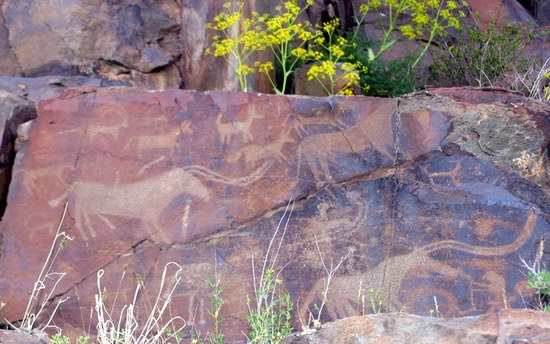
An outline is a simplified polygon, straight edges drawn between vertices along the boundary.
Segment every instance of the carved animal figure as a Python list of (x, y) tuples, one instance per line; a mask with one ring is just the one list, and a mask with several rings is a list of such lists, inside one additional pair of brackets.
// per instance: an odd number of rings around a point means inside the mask
[[(426, 245), (406, 254), (389, 257), (371, 270), (358, 274), (347, 276), (336, 276), (332, 278), (328, 298), (327, 311), (332, 320), (357, 314), (357, 296), (360, 288), (372, 288), (380, 293), (382, 303), (389, 307), (394, 300), (398, 300), (398, 294), (403, 281), (409, 272), (414, 270), (425, 271), (439, 274), (449, 279), (466, 278), (470, 285), (470, 303), (475, 305), (474, 294), (479, 291), (488, 292), (494, 295), (497, 300), (505, 294), (505, 279), (497, 273), (489, 271), (480, 279), (474, 278), (461, 269), (449, 265), (430, 257), (431, 253), (441, 250), (454, 250), (469, 253), (476, 256), (487, 257), (501, 256), (515, 251), (529, 239), (533, 231), (537, 217), (534, 212), (530, 212), (523, 228), (513, 242), (509, 244), (495, 247), (477, 246), (451, 240), (445, 240)], [(307, 315), (315, 300), (319, 298), (324, 287), (325, 280), (321, 278), (315, 285), (305, 298), (301, 311), (301, 315)], [(502, 300), (501, 306), (507, 300)]]
[(235, 163), (242, 159), (247, 163), (255, 163), (268, 160), (274, 160), (281, 162), (285, 160), (285, 156), (283, 152), (284, 145), (287, 143), (294, 143), (295, 141), (289, 132), (294, 128), (289, 128), (284, 132), (279, 134), (275, 140), (267, 144), (259, 145), (252, 144), (246, 145), (237, 151), (230, 153), (226, 158), (227, 162)]
[(252, 108), (248, 111), (248, 115), (245, 121), (234, 121), (227, 123), (222, 121), (224, 111), (220, 112), (215, 121), (215, 126), (220, 136), (220, 141), (224, 144), (230, 144), (231, 140), (233, 136), (238, 136), (242, 137), (245, 143), (253, 140), (254, 138), (251, 131), (251, 127), (253, 120), (257, 118), (261, 118), (261, 116), (256, 116), (255, 112), (254, 103), (252, 103)]
[(182, 194), (186, 194), (199, 199), (209, 199), (209, 190), (195, 175), (200, 175), (211, 181), (238, 186), (245, 186), (258, 180), (269, 167), (269, 163), (265, 163), (252, 174), (239, 178), (229, 178), (201, 166), (189, 166), (182, 168), (177, 168), (136, 182), (113, 186), (103, 184), (95, 182), (76, 182), (61, 196), (49, 202), (50, 207), (56, 207), (70, 194), (75, 196), (71, 203), (74, 210), (75, 224), (85, 241), (98, 235), (91, 220), (92, 215), (98, 216), (112, 231), (115, 227), (107, 216), (115, 216), (130, 219), (140, 219), (146, 231), (152, 234), (161, 231), (160, 215), (176, 197)]
[[(372, 148), (392, 159), (395, 157), (393, 152), (394, 146), (392, 134), (391, 120), (388, 115), (395, 107), (394, 103), (388, 102), (368, 113), (368, 116), (360, 116), (355, 124), (341, 130), (332, 132), (308, 136), (303, 139), (298, 149), (298, 175), (301, 176), (304, 165), (309, 167), (316, 183), (322, 183), (327, 180), (331, 180), (332, 176), (329, 167), (333, 163), (335, 163), (339, 154), (350, 154)], [(374, 143), (368, 139), (372, 137), (377, 139)]]

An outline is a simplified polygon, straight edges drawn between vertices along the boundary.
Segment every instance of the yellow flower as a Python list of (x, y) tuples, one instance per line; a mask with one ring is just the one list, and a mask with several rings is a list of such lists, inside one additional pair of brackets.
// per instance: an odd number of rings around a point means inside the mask
[(272, 62), (267, 62), (258, 65), (258, 70), (263, 73), (268, 73), (274, 69), (273, 66)]
[(399, 28), (400, 31), (403, 35), (404, 36), (412, 40), (413, 39), (415, 39), (416, 35), (414, 30), (412, 26), (410, 25), (404, 25)]

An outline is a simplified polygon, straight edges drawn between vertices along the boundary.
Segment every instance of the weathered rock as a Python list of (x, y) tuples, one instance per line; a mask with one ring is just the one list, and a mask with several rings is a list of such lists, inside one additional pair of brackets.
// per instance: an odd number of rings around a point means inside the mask
[(72, 76), (50, 75), (41, 77), (0, 77), (0, 89), (17, 95), (23, 97), (36, 103), (43, 99), (56, 97), (68, 88), (79, 87), (102, 87), (125, 86), (130, 86), (130, 84), (125, 82), (80, 76)]
[(6, 205), (6, 200), (11, 177), (12, 168), (15, 157), (15, 143), (19, 126), (24, 123), (36, 118), (36, 106), (31, 102), (14, 94), (0, 90), (0, 133), (2, 133), (2, 141), (0, 147), (0, 218), (4, 212)]
[(532, 2), (534, 9), (534, 13), (535, 17), (540, 24), (543, 25), (550, 25), (550, 1), (548, 0), (534, 0)]
[[(178, 88), (182, 82), (178, 71), (170, 66), (180, 54), (180, 47), (178, 43), (178, 33), (180, 29), (179, 6), (175, 1), (149, 1), (113, 2), (72, 0), (64, 2), (62, 7), (55, 3), (46, 3), (42, 1), (20, 1), (4, 0), (2, 7), (4, 26), (0, 25), (8, 34), (7, 48), (15, 57), (15, 65), (19, 69), (7, 68), (0, 73), (5, 76), (15, 75), (17, 71), (26, 76), (40, 76), (48, 74), (119, 74), (126, 81), (131, 81), (137, 85), (160, 88)], [(115, 72), (119, 67), (123, 67), (122, 71)], [(164, 85), (160, 82), (159, 78), (164, 79)]]
[[(1, 319), (20, 320), (27, 297), (46, 255), (66, 201), (69, 211), (61, 228), (74, 238), (59, 254), (52, 270), (68, 273), (55, 291), (56, 299), (74, 296), (62, 304), (54, 318), (58, 326), (79, 327), (97, 292), (96, 271), (105, 270), (100, 284), (116, 297), (115, 311), (132, 300), (136, 280), (147, 286), (138, 299), (141, 312), (147, 311), (157, 295), (165, 264), (176, 261), (183, 269), (182, 279), (172, 298), (172, 309), (204, 330), (213, 324), (207, 313), (210, 291), (202, 281), (218, 272), (226, 285), (223, 327), (228, 341), (242, 341), (247, 309), (246, 297), (253, 295), (251, 256), (258, 272), (278, 222), (286, 216), (284, 211), (289, 198), (296, 201), (278, 257), (278, 268), (286, 264), (281, 276), (298, 305), (295, 318), (320, 302), (325, 275), (318, 250), (324, 255), (326, 265), (348, 256), (332, 280), (322, 321), (332, 320), (363, 313), (371, 289), (385, 310), (427, 314), (436, 296), (443, 317), (474, 315), (509, 307), (525, 307), (533, 300), (520, 259), (533, 260), (550, 228), (550, 200), (548, 178), (549, 106), (498, 92), (446, 90), (397, 99), (331, 97), (327, 98), (287, 97), (247, 93), (170, 91), (156, 92), (138, 90), (85, 88), (65, 92), (61, 97), (42, 101), (27, 145), (16, 163), (8, 200), (9, 206), (1, 226), (3, 235), (0, 268)], [(520, 164), (524, 152), (538, 164)]]
[(420, 344), (445, 343), (477, 344), (508, 343), (550, 343), (550, 314), (528, 310), (504, 310), (496, 314), (450, 319), (445, 319), (433, 317), (425, 317), (400, 313), (378, 314), (346, 318), (333, 323), (326, 324), (318, 331), (305, 334), (298, 334), (290, 336), (282, 342), (286, 344), (327, 343), (369, 344), (382, 343), (402, 344), (416, 343)]
[(516, 0), (467, 0), (470, 10), (469, 15), (473, 14), (476, 15), (475, 22), (480, 28), (485, 28), (490, 25), (491, 20), (497, 20), (499, 24), (518, 23), (534, 26), (538, 26), (537, 25), (531, 13)]
[(5, 344), (46, 344), (50, 343), (48, 336), (42, 332), (37, 335), (33, 335), (25, 333), (21, 331), (15, 330), (0, 330), (0, 343)]

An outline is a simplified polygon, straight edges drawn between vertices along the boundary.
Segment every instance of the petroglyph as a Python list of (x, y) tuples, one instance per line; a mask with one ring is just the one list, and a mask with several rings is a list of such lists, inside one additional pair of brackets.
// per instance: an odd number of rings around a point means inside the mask
[[(327, 304), (327, 311), (332, 319), (342, 318), (347, 316), (356, 315), (357, 307), (356, 297), (359, 292), (359, 288), (372, 289), (380, 293), (380, 299), (384, 305), (391, 307), (393, 302), (398, 299), (402, 284), (411, 271), (425, 271), (452, 280), (460, 278), (467, 279), (469, 286), (469, 305), (475, 305), (475, 294), (480, 292), (492, 295), (493, 302), (502, 306), (506, 301), (502, 295), (506, 289), (505, 278), (496, 272), (486, 273), (482, 276), (472, 276), (459, 267), (454, 267), (430, 257), (431, 254), (441, 250), (452, 250), (466, 253), (481, 257), (491, 257), (500, 256), (514, 252), (528, 240), (533, 232), (537, 218), (534, 212), (529, 212), (524, 227), (517, 231), (518, 235), (512, 243), (493, 247), (472, 245), (452, 240), (445, 240), (429, 244), (414, 250), (408, 254), (398, 255), (387, 258), (371, 270), (358, 274), (347, 276), (335, 276), (331, 283), (328, 299), (332, 301)], [(320, 279), (305, 298), (300, 314), (307, 315), (315, 300), (319, 298), (324, 286), (324, 279)]]
[[(333, 132), (307, 136), (301, 142), (298, 149), (298, 175), (300, 175), (303, 163), (308, 166), (313, 174), (314, 181), (319, 183), (326, 179), (331, 180), (332, 176), (329, 167), (334, 165), (338, 156), (342, 154), (349, 154), (363, 152), (369, 149), (373, 149), (392, 159), (394, 158), (394, 154), (393, 133), (391, 123), (391, 119), (386, 115), (393, 110), (395, 104), (391, 103), (387, 103), (377, 108), (366, 116), (360, 116), (355, 124)], [(346, 111), (342, 107), (339, 111)], [(341, 124), (338, 120), (335, 124)], [(371, 138), (376, 138), (376, 140), (371, 140)]]
[(267, 144), (252, 144), (246, 145), (237, 151), (229, 154), (226, 158), (227, 161), (231, 163), (235, 163), (242, 159), (247, 163), (256, 163), (272, 159), (278, 162), (283, 162), (286, 158), (283, 151), (285, 144), (297, 142), (292, 137), (290, 133), (292, 127), (283, 133), (280, 133), (275, 140)]
[(152, 234), (163, 231), (160, 219), (162, 213), (176, 197), (185, 194), (203, 200), (209, 199), (210, 195), (209, 189), (194, 175), (203, 177), (207, 180), (228, 185), (245, 186), (258, 180), (267, 170), (272, 165), (267, 161), (251, 174), (238, 178), (230, 178), (198, 165), (177, 168), (136, 182), (113, 186), (95, 182), (77, 181), (61, 196), (48, 202), (50, 207), (57, 207), (68, 195), (73, 195), (72, 206), (74, 210), (75, 226), (79, 231), (84, 240), (89, 240), (97, 235), (96, 227), (91, 219), (92, 215), (98, 217), (109, 229), (114, 230), (115, 226), (108, 217), (112, 216), (140, 220), (145, 231)]
[(18, 170), (13, 179), (16, 180), (20, 180), (24, 190), (31, 194), (40, 194), (48, 189), (48, 186), (55, 184), (65, 185), (66, 181), (62, 174), (66, 171), (70, 174), (71, 167), (67, 166), (49, 166), (51, 167), (35, 168), (31, 170)]
[(101, 110), (100, 115), (99, 113), (98, 118), (105, 120), (106, 119), (118, 119), (115, 124), (109, 125), (101, 125), (91, 124), (86, 127), (86, 133), (92, 142), (98, 134), (104, 134), (110, 136), (114, 139), (118, 139), (120, 130), (129, 126), (128, 119), (128, 115), (125, 109), (121, 106), (110, 102), (106, 108)]
[(255, 119), (263, 118), (263, 116), (256, 116), (255, 109), (255, 103), (252, 103), (247, 114), (246, 120), (242, 121), (233, 121), (226, 123), (222, 121), (224, 112), (220, 112), (217, 117), (215, 122), (215, 126), (220, 136), (220, 141), (224, 144), (230, 144), (233, 136), (241, 137), (245, 143), (252, 141), (254, 137), (251, 131), (251, 127), (252, 123)]
[[(128, 115), (124, 107), (113, 103), (111, 103), (103, 109), (99, 111), (99, 115), (94, 115), (103, 122), (107, 122), (100, 124), (90, 123), (85, 126), (85, 136), (92, 141), (99, 135), (104, 135), (114, 139), (118, 138), (122, 129), (129, 128)], [(62, 135), (67, 133), (80, 132), (82, 128), (77, 128), (57, 132)]]

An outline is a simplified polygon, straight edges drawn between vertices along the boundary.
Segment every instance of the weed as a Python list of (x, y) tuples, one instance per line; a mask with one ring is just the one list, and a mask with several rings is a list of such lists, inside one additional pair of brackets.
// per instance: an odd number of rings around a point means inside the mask
[[(185, 320), (180, 317), (174, 317), (170, 316), (170, 320), (164, 321), (163, 318), (169, 307), (172, 295), (176, 287), (180, 282), (182, 269), (177, 263), (169, 262), (164, 268), (158, 293), (150, 312), (146, 317), (144, 323), (138, 323), (139, 316), (137, 314), (137, 299), (143, 286), (142, 282), (137, 284), (132, 303), (123, 307), (117, 320), (113, 319), (105, 304), (106, 295), (101, 285), (101, 279), (104, 274), (104, 270), (98, 270), (97, 277), (98, 294), (95, 295), (95, 308), (98, 321), (97, 329), (98, 331), (98, 342), (101, 344), (116, 344), (161, 343), (168, 339), (176, 338), (185, 326)], [(173, 265), (177, 268), (173, 275), (173, 285), (165, 288), (168, 272), (168, 268)], [(168, 338), (163, 337), (168, 333)], [(179, 321), (182, 325), (177, 325)]]
[(378, 291), (373, 288), (369, 288), (368, 290), (369, 296), (369, 302), (370, 308), (373, 314), (379, 314), (383, 312), (383, 304), (380, 296)]
[(527, 288), (535, 290), (538, 295), (540, 304), (542, 309), (550, 313), (550, 304), (548, 304), (548, 300), (550, 297), (550, 270), (542, 269), (538, 271), (528, 271), (528, 281)]
[(313, 307), (313, 311), (309, 310), (307, 323), (301, 319), (303, 332), (312, 328), (316, 329), (320, 328), (321, 324), (321, 316), (324, 308), (328, 302), (328, 294), (330, 287), (332, 279), (337, 271), (345, 260), (349, 257), (349, 253), (342, 257), (338, 263), (339, 264), (334, 265), (334, 261), (331, 259), (328, 267), (324, 256), (319, 246), (318, 241), (315, 235), (315, 239), (317, 251), (326, 276), (324, 280), (323, 286), (323, 290), (321, 294), (322, 298), (320, 305), (314, 304)]
[[(53, 335), (50, 339), (51, 344), (71, 344), (70, 338), (61, 334), (62, 333), (58, 333)], [(88, 344), (90, 339), (89, 337), (85, 336), (78, 336), (76, 340), (76, 344)]]
[[(361, 73), (367, 73), (365, 66), (353, 54), (347, 53), (357, 48), (355, 41), (361, 26), (370, 10), (376, 11), (379, 15), (381, 28), (384, 36), (380, 45), (376, 47), (368, 47), (365, 55), (369, 63), (375, 61), (401, 39), (418, 39), (427, 36), (425, 43), (410, 65), (410, 70), (414, 69), (423, 58), (432, 42), (438, 36), (444, 36), (448, 29), (461, 27), (459, 19), (465, 15), (456, 1), (426, 0), (383, 0), (371, 1), (360, 6), (361, 17), (356, 19), (356, 29), (347, 36), (338, 30), (339, 22), (335, 20), (324, 24), (321, 28), (314, 28), (308, 21), (298, 22), (298, 18), (313, 1), (307, 0), (305, 8), (300, 8), (297, 0), (288, 0), (275, 7), (276, 14), (272, 15), (253, 12), (250, 18), (244, 19), (243, 13), (244, 3), (239, 1), (234, 9), (230, 3), (224, 4), (224, 12), (220, 13), (208, 27), (218, 32), (207, 52), (216, 56), (225, 58), (233, 68), (240, 82), (241, 90), (248, 91), (246, 76), (254, 72), (265, 73), (277, 94), (282, 94), (289, 89), (288, 85), (294, 71), (300, 64), (310, 61), (318, 61), (312, 64), (307, 74), (309, 80), (318, 80), (330, 96), (337, 92), (350, 95), (353, 87), (359, 84)], [(275, 67), (272, 61), (248, 63), (255, 51), (271, 50), (275, 59)], [(276, 67), (282, 80), (278, 83), (272, 78), (272, 72)], [(410, 17), (410, 23), (398, 26), (397, 22)], [(345, 80), (343, 89), (338, 90), (333, 86), (343, 83), (336, 79)], [(341, 69), (343, 73), (337, 73), (337, 69)], [(389, 21), (386, 26), (382, 21)], [(384, 10), (389, 16), (383, 15)], [(363, 84), (364, 89), (369, 85)]]
[(525, 29), (518, 25), (509, 25), (499, 26), (494, 19), (485, 30), (481, 30), (476, 27), (470, 27), (461, 33), (456, 44), (450, 44), (443, 39), (445, 51), (444, 56), (434, 57), (433, 72), (433, 78), (437, 84), (447, 86), (485, 86), (510, 88), (510, 84), (506, 80), (507, 75), (527, 72), (530, 61), (526, 58), (522, 57), (520, 52), (532, 36), (530, 32), (525, 33)]
[(429, 314), (429, 316), (434, 316), (438, 318), (441, 318), (441, 314), (439, 310), (439, 307), (438, 303), (437, 298), (435, 295), (433, 298), (434, 304), (434, 308), (430, 308), (428, 312)]
[(345, 52), (346, 48), (350, 44), (346, 38), (338, 33), (340, 23), (338, 18), (324, 24), (321, 29), (322, 34), (316, 34), (317, 38), (313, 42), (312, 50), (320, 50), (316, 58), (322, 60), (312, 65), (307, 72), (308, 80), (316, 79), (321, 85), (329, 96), (334, 94), (353, 95), (353, 89), (360, 84), (359, 70), (366, 72), (368, 71), (361, 63), (354, 60), (354, 56)]
[[(252, 257), (252, 265), (254, 289), (254, 299), (247, 298), (249, 313), (247, 317), (249, 328), (249, 332), (247, 338), (249, 343), (279, 343), (286, 336), (290, 334), (292, 330), (291, 319), (291, 313), (294, 307), (289, 293), (284, 287), (281, 275), (282, 269), (277, 270), (275, 267), (282, 243), (287, 230), (294, 203), (295, 202), (289, 202), (281, 218), (271, 239), (263, 261), (262, 270), (258, 280), (256, 273), (254, 263), (254, 259)], [(275, 241), (281, 230), (280, 238), (275, 251), (273, 252)], [(286, 218), (283, 228), (282, 226)], [(289, 209), (291, 203), (292, 207)]]
[[(23, 319), (19, 326), (20, 330), (29, 333), (35, 328), (35, 323), (42, 313), (50, 300), (53, 296), (56, 288), (66, 273), (51, 272), (52, 266), (60, 251), (63, 250), (67, 243), (73, 239), (64, 232), (61, 232), (61, 227), (67, 212), (68, 205), (66, 202), (62, 216), (53, 241), (50, 250), (31, 293), (24, 315)], [(69, 298), (65, 297), (60, 299), (52, 312), (50, 317), (40, 329), (43, 330), (49, 327), (53, 317), (60, 305)], [(45, 291), (49, 289), (48, 293)]]
[(380, 42), (369, 40), (362, 36), (358, 36), (356, 40), (356, 49), (349, 51), (360, 64), (366, 66), (366, 71), (360, 69), (360, 84), (369, 86), (362, 88), (365, 95), (372, 96), (393, 97), (413, 92), (415, 87), (412, 71), (412, 65), (417, 56), (410, 54), (403, 58), (387, 61), (380, 59), (370, 61), (368, 57), (368, 50), (381, 43)]
[(220, 326), (223, 321), (223, 318), (220, 314), (221, 309), (225, 301), (221, 296), (221, 294), (225, 288), (221, 281), (221, 275), (216, 273), (214, 279), (209, 278), (205, 281), (208, 287), (212, 288), (212, 296), (210, 301), (212, 308), (208, 310), (208, 314), (213, 318), (215, 327), (213, 333), (209, 334), (209, 339), (210, 343), (215, 344), (224, 344), (224, 336), (221, 331)]
[(549, 102), (550, 100), (550, 58), (541, 64), (536, 61), (531, 61), (526, 71), (524, 70), (516, 71), (509, 77), (506, 80), (510, 86), (510, 89), (524, 93), (527, 96), (537, 100)]
[(539, 246), (537, 254), (533, 263), (529, 265), (523, 258), (519, 258), (528, 271), (527, 274), (528, 281), (527, 288), (535, 290), (537, 297), (535, 308), (549, 312), (550, 312), (550, 272), (541, 262), (544, 251), (544, 244), (547, 239), (543, 239), (539, 242)]

